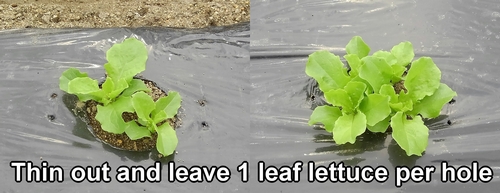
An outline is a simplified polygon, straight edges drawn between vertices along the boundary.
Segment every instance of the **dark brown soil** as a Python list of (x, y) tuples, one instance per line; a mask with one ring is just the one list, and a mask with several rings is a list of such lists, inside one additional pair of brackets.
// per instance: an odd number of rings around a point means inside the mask
[(408, 92), (404, 85), (404, 80), (402, 80), (398, 82), (393, 85), (394, 89), (396, 94), (399, 94), (403, 89), (406, 94)]
[[(156, 147), (157, 134), (155, 133), (152, 134), (151, 138), (147, 137), (136, 140), (131, 140), (125, 133), (119, 134), (114, 134), (103, 130), (99, 121), (96, 120), (95, 117), (97, 113), (97, 105), (100, 104), (93, 100), (86, 101), (86, 116), (88, 123), (91, 127), (95, 136), (105, 143), (106, 143), (118, 149), (133, 151), (147, 151), (152, 149)], [(146, 84), (153, 92), (148, 93), (153, 99), (155, 101), (164, 96), (167, 96), (167, 93), (161, 89), (153, 82), (148, 80), (142, 79)], [(138, 117), (135, 113), (128, 113), (126, 112), (121, 115), (125, 122), (132, 121), (137, 121)], [(177, 116), (172, 119), (159, 123), (158, 125), (168, 122), (174, 129), (180, 125), (180, 120)]]

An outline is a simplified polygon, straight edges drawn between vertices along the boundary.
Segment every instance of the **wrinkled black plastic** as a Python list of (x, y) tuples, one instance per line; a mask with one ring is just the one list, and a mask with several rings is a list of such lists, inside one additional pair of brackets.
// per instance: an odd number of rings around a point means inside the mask
[[(59, 89), (59, 78), (62, 72), (69, 67), (75, 67), (88, 73), (91, 78), (104, 79), (105, 52), (115, 43), (120, 42), (127, 37), (134, 36), (146, 43), (149, 51), (149, 58), (142, 76), (157, 83), (162, 89), (178, 91), (183, 99), (180, 116), (183, 124), (177, 131), (179, 142), (176, 155), (159, 160), (164, 164), (173, 159), (178, 166), (227, 165), (232, 171), (234, 179), (239, 179), (235, 167), (249, 158), (248, 150), (250, 127), (249, 111), (250, 89), (246, 69), (249, 63), (249, 23), (231, 26), (196, 30), (170, 29), (73, 29), (64, 30), (38, 29), (4, 31), (0, 32), (0, 174), (2, 178), (0, 185), (1, 192), (198, 192), (209, 190), (232, 192), (241, 189), (243, 184), (238, 180), (232, 180), (224, 184), (216, 182), (212, 183), (185, 184), (177, 182), (173, 183), (167, 181), (167, 171), (163, 172), (161, 183), (120, 183), (115, 180), (116, 170), (120, 165), (150, 167), (158, 158), (154, 152), (129, 152), (117, 150), (96, 140), (89, 131), (86, 125), (70, 111), (75, 99)], [(45, 160), (51, 165), (59, 165), (65, 169), (65, 178), (63, 183), (27, 183), (24, 173), (22, 183), (14, 182), (14, 168), (9, 167), (9, 161), (32, 161), (36, 166)], [(75, 183), (69, 177), (70, 169), (74, 166), (99, 166), (107, 161), (111, 169), (111, 183)], [(200, 99), (206, 99), (204, 107), (197, 104)], [(51, 98), (52, 93), (56, 93), (57, 97)]]

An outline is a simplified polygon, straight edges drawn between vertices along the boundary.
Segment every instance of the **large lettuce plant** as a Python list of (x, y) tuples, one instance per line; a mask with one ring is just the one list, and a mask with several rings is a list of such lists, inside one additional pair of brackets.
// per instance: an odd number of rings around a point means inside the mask
[(438, 117), (443, 106), (458, 94), (441, 81), (441, 72), (430, 57), (424, 57), (414, 60), (413, 45), (409, 42), (403, 42), (393, 47), (390, 52), (381, 50), (369, 55), (370, 47), (358, 36), (354, 36), (346, 46), (347, 54), (343, 56), (348, 65), (344, 65), (339, 56), (326, 51), (317, 51), (310, 55), (305, 70), (306, 74), (316, 80), (328, 105), (320, 106), (314, 109), (309, 120), (308, 124), (322, 123), (326, 131), (333, 133), (333, 138), (337, 144), (355, 143), (356, 137), (368, 130), (372, 132), (386, 132), (388, 128), (392, 128), (392, 137), (407, 154), (421, 156), (428, 144), (429, 129), (424, 125), (423, 118), (433, 118)]

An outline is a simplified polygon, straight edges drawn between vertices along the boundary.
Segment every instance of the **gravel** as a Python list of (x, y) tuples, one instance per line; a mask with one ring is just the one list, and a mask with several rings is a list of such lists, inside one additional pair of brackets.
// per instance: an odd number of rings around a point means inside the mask
[(0, 30), (5, 29), (32, 28), (98, 28), (121, 27), (165, 27), (188, 28), (200, 28), (212, 26), (216, 26), (229, 25), (242, 22), (248, 22), (250, 19), (250, 5), (249, 0), (0, 0)]

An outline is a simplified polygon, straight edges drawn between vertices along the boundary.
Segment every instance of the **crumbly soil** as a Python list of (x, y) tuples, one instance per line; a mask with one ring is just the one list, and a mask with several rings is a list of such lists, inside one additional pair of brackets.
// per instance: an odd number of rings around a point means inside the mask
[[(147, 151), (152, 149), (156, 147), (157, 133), (152, 134), (151, 138), (147, 137), (136, 140), (131, 140), (125, 133), (121, 134), (114, 134), (103, 130), (99, 121), (95, 119), (97, 112), (97, 107), (98, 103), (94, 100), (90, 100), (86, 102), (86, 114), (87, 122), (91, 127), (95, 136), (105, 143), (106, 143), (118, 149), (133, 151)], [(153, 82), (148, 80), (142, 79), (145, 83), (153, 92), (148, 93), (153, 99), (155, 101), (164, 96), (167, 96), (167, 93), (161, 89)], [(130, 113), (126, 112), (121, 115), (125, 122), (132, 121), (137, 121), (138, 117), (137, 117), (136, 113)], [(158, 126), (167, 122), (171, 125), (174, 129), (180, 125), (180, 120), (177, 116), (172, 119), (159, 123), (158, 122)]]
[(403, 89), (406, 94), (408, 92), (404, 85), (404, 80), (402, 80), (398, 82), (393, 85), (394, 89), (396, 94), (399, 94)]
[(211, 26), (218, 26), (229, 25), (242, 22), (246, 22), (250, 20), (250, 5), (249, 0), (0, 0), (0, 29), (29, 28), (98, 28), (121, 27), (166, 27), (189, 28), (201, 28)]

